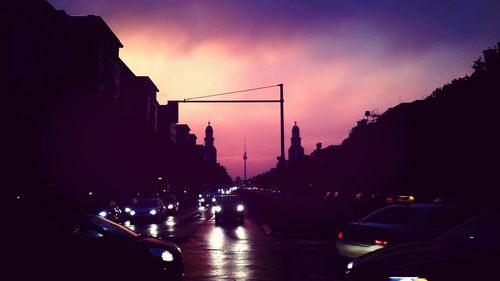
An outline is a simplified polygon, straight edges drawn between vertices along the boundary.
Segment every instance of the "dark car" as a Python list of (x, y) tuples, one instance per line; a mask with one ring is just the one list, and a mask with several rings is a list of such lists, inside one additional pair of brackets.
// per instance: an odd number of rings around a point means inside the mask
[(178, 212), (179, 210), (179, 201), (175, 195), (167, 195), (163, 197), (163, 201), (167, 208), (167, 213), (169, 214), (173, 214)]
[(214, 207), (215, 213), (215, 219), (216, 225), (222, 221), (227, 222), (244, 222), (244, 207), (243, 203), (241, 199), (238, 195), (224, 195), (217, 198), (216, 203)]
[(162, 199), (158, 198), (152, 198), (150, 199), (146, 199), (140, 200), (134, 205), (126, 209), (130, 219), (134, 221), (143, 220), (161, 220), (166, 218), (167, 212), (167, 208), (164, 203)]
[(336, 245), (338, 253), (342, 256), (350, 258), (354, 258), (389, 245), (393, 245), (407, 242), (432, 239), (469, 218), (474, 214), (471, 211), (463, 207), (449, 204), (405, 204), (391, 205), (378, 210), (358, 221), (345, 224), (338, 233)]
[(482, 215), (471, 219), (445, 233), (430, 242), (414, 242), (391, 246), (370, 253), (353, 260), (348, 265), (346, 273), (348, 280), (387, 281), (412, 281), (479, 280), (497, 280), (498, 276), (497, 267), (500, 261), (499, 253), (500, 249), (500, 215)]
[(198, 204), (199, 208), (204, 210), (207, 209), (208, 209), (214, 205), (215, 205), (216, 199), (215, 195), (213, 193), (207, 192), (205, 192), (198, 195)]
[(173, 243), (161, 240), (155, 238), (142, 236), (125, 227), (98, 216), (87, 216), (80, 219), (73, 227), (71, 240), (72, 250), (78, 256), (78, 260), (81, 264), (90, 266), (89, 268), (99, 269), (100, 272), (104, 271), (115, 272), (116, 275), (119, 272), (126, 273), (127, 276), (134, 276), (143, 278), (148, 277), (161, 277), (167, 280), (179, 280), (183, 277), (184, 263), (182, 254), (179, 248)]
[(97, 215), (86, 216), (50, 213), (50, 217), (40, 213), (30, 224), (19, 223), (18, 234), (10, 236), (9, 245), (4, 250), (5, 257), (9, 257), (7, 270), (11, 271), (7, 279), (24, 280), (167, 280), (181, 280), (184, 272), (184, 259), (181, 250), (173, 243), (141, 235), (123, 226)]

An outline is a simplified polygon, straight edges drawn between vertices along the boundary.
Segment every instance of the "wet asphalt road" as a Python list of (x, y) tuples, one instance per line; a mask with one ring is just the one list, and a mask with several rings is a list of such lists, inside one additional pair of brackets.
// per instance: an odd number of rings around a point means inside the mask
[(345, 261), (336, 255), (333, 241), (318, 241), (302, 239), (298, 237), (282, 237), (269, 234), (269, 229), (265, 226), (260, 225), (251, 217), (247, 215), (244, 223), (239, 225), (216, 225), (211, 211), (198, 212), (194, 207), (183, 211), (174, 216), (170, 216), (164, 221), (154, 223), (126, 224), (130, 228), (138, 232), (161, 238), (175, 242), (182, 250), (185, 260), (185, 280), (342, 280), (342, 271), (345, 265)]

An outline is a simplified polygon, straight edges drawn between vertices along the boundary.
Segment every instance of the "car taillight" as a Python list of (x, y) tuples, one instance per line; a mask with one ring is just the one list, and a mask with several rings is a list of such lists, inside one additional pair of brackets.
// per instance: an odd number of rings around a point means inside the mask
[(344, 233), (340, 232), (337, 234), (337, 238), (339, 239), (343, 239), (343, 234)]
[(386, 245), (388, 245), (388, 241), (384, 240), (376, 240), (374, 241), (376, 245), (388, 246)]

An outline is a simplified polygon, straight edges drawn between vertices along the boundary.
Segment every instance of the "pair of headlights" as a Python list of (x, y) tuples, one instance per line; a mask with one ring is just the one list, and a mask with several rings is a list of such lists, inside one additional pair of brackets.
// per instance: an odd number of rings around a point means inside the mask
[[(244, 210), (244, 206), (242, 204), (238, 204), (240, 205), (237, 205), (236, 209), (238, 212), (242, 212)], [(215, 206), (215, 212), (220, 212), (222, 211), (222, 207), (220, 206)]]
[(127, 207), (124, 209), (126, 213), (127, 213), (131, 216), (134, 216), (136, 214), (135, 211), (128, 207)]
[[(126, 207), (125, 210), (125, 212), (129, 214), (131, 216), (133, 216), (137, 213), (135, 211), (128, 207)], [(153, 209), (149, 211), (149, 214), (152, 215), (156, 215), (157, 213), (157, 211)]]
[[(106, 211), (102, 211), (97, 214), (100, 216), (106, 218), (108, 214), (108, 212)], [(135, 215), (135, 212), (134, 213)]]

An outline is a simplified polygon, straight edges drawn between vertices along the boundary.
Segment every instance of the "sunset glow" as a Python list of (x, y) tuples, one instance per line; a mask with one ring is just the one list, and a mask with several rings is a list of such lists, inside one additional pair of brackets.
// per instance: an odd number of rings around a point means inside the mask
[[(170, 1), (73, 1), (50, 0), (53, 5), (71, 15), (94, 14), (102, 17), (125, 46), (120, 51), (120, 57), (136, 75), (150, 76), (159, 89), (158, 100), (160, 104), (192, 97), (283, 83), (285, 98), (285, 148), (290, 145), (290, 132), (295, 120), (299, 125), (305, 153), (310, 155), (319, 141), (325, 146), (342, 142), (367, 109), (381, 112), (401, 102), (409, 102), (427, 96), (436, 88), (456, 78), (471, 73), (470, 66), (484, 46), (496, 42), (500, 33), (500, 19), (486, 15), (481, 22), (475, 21), (471, 10), (486, 13), (500, 10), (500, 4), (481, 0), (472, 4), (458, 3), (446, 22), (437, 16), (448, 8), (444, 5), (429, 9), (422, 0), (406, 6), (395, 2), (385, 7), (379, 7), (372, 4), (352, 4), (348, 1), (332, 4), (328, 1)], [(274, 167), (279, 153), (279, 104), (180, 104), (180, 123), (187, 123), (197, 136), (199, 145), (203, 142), (205, 126), (210, 121), (214, 129), (214, 135), (219, 161), (233, 178), (243, 175), (243, 148), (245, 138), (248, 155), (248, 177), (253, 176)], [(246, 98), (278, 99), (279, 87), (264, 90), (225, 97), (229, 99)]]

